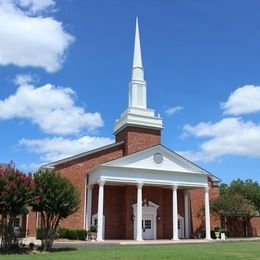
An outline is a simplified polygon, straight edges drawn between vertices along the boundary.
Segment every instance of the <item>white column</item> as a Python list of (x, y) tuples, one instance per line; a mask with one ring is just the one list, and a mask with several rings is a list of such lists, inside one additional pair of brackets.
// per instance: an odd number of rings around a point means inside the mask
[(93, 185), (88, 185), (87, 190), (87, 204), (86, 221), (86, 230), (90, 230), (89, 229), (91, 225), (92, 209), (92, 195)]
[(179, 240), (178, 235), (178, 212), (177, 195), (177, 186), (175, 185), (173, 186), (172, 187), (172, 200), (173, 206), (172, 204), (173, 210), (173, 239), (171, 240)]
[(190, 209), (189, 196), (189, 192), (190, 191), (186, 190), (184, 192), (184, 214), (185, 230), (185, 238), (190, 238)]
[(137, 241), (141, 241), (143, 240), (142, 235), (142, 189), (143, 185), (142, 183), (138, 183), (137, 186), (137, 208), (136, 225), (136, 239)]
[(97, 241), (103, 241), (103, 215), (104, 197), (104, 186), (105, 182), (104, 180), (100, 180), (99, 183), (99, 187), (98, 204), (98, 224), (97, 237)]
[(210, 222), (210, 214), (209, 197), (209, 188), (210, 187), (206, 186), (204, 192), (205, 190), (205, 222), (206, 238), (204, 239), (211, 240)]

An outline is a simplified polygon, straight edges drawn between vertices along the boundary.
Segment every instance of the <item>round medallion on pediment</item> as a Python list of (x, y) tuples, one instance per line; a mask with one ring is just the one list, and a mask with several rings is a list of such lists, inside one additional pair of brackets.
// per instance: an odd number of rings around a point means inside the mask
[(161, 164), (163, 162), (164, 158), (162, 154), (160, 153), (156, 153), (153, 155), (153, 159), (156, 164)]

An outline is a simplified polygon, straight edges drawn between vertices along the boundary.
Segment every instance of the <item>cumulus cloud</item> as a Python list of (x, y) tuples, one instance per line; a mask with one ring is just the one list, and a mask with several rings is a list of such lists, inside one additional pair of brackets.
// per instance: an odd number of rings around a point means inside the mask
[(75, 93), (70, 87), (57, 87), (51, 84), (46, 84), (42, 86), (38, 87), (33, 86), (31, 82), (32, 78), (27, 75), (18, 75), (15, 81), (19, 86), (16, 92), (5, 99), (0, 101), (0, 120), (4, 120), (16, 118), (27, 119), (36, 124), (46, 133), (66, 135), (69, 134), (76, 134), (83, 130), (92, 131), (104, 125), (100, 114), (97, 112), (94, 113), (86, 112), (83, 107), (80, 107), (75, 104)]
[(23, 139), (19, 141), (19, 146), (24, 146), (31, 152), (36, 153), (41, 155), (41, 160), (46, 163), (51, 162), (68, 157), (74, 155), (107, 145), (113, 142), (113, 139), (104, 137), (86, 136), (76, 139), (71, 139), (60, 137), (49, 138), (41, 139)]
[(177, 106), (175, 107), (171, 107), (166, 109), (165, 112), (168, 116), (171, 116), (177, 112), (182, 110), (184, 108), (181, 106)]
[(226, 155), (237, 155), (255, 157), (260, 157), (260, 146), (255, 144), (260, 144), (260, 124), (255, 123), (251, 121), (244, 121), (240, 118), (226, 118), (216, 123), (208, 122), (202, 122), (194, 126), (186, 125), (183, 127), (185, 136), (191, 135), (197, 137), (206, 138), (207, 140), (203, 141), (198, 152), (186, 151), (180, 151), (181, 154), (193, 160), (200, 161), (206, 161), (213, 160), (219, 157)]
[(224, 114), (237, 115), (247, 114), (251, 113), (258, 112), (260, 111), (260, 86), (248, 85), (243, 86), (237, 89), (232, 93), (231, 94), (226, 102), (221, 103), (221, 107), (224, 111)]
[(7, 65), (11, 64), (23, 67), (28, 66), (44, 68), (48, 72), (54, 72), (60, 69), (65, 57), (65, 53), (69, 46), (74, 41), (74, 37), (65, 31), (62, 23), (58, 21), (53, 17), (46, 15), (42, 15), (43, 12), (47, 13), (56, 3), (52, 0), (0, 0), (0, 65)]

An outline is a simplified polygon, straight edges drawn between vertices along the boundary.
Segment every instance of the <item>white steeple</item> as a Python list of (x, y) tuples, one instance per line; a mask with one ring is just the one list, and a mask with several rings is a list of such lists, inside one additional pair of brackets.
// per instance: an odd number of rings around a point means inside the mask
[(142, 61), (141, 50), (139, 29), (138, 18), (136, 18), (135, 40), (134, 47), (133, 65), (132, 72), (132, 78), (129, 84), (129, 102), (127, 110), (123, 113), (122, 113), (120, 118), (116, 122), (114, 130), (115, 134), (125, 127), (129, 125), (139, 127), (158, 129), (162, 129), (162, 120), (160, 116), (155, 116), (155, 112), (151, 109), (147, 109), (146, 81), (144, 79), (144, 70), (142, 65)]
[(136, 19), (136, 24), (135, 39), (134, 52), (133, 63), (132, 80), (144, 80), (144, 77), (142, 63), (141, 51), (140, 40), (139, 28), (138, 21), (138, 16)]
[(144, 71), (142, 63), (141, 47), (140, 42), (139, 27), (138, 22), (138, 18), (136, 18), (135, 35), (134, 57), (133, 61), (132, 78), (131, 82), (129, 84), (129, 107), (144, 108), (145, 110), (146, 106), (146, 83), (144, 79)]

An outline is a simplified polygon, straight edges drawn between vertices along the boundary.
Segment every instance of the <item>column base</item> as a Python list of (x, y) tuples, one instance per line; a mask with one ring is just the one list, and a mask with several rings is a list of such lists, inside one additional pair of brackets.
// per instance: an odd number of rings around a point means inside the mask
[(210, 237), (206, 237), (205, 240), (214, 240)]
[(175, 241), (181, 240), (178, 238), (173, 238), (170, 240)]
[(105, 240), (103, 239), (98, 239), (95, 241), (99, 242), (103, 242)]
[(138, 242), (145, 241), (141, 238), (136, 238), (135, 241), (140, 241)]

